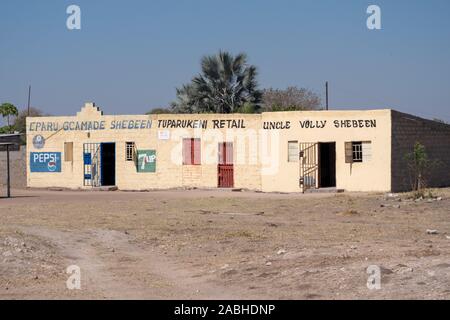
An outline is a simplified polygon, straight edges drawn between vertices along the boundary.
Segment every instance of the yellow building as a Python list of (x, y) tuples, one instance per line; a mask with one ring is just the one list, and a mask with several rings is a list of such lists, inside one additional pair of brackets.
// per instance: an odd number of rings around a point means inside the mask
[(401, 191), (410, 189), (409, 171), (405, 163), (405, 154), (411, 152), (415, 142), (420, 142), (426, 146), (429, 158), (434, 161), (428, 175), (428, 186), (450, 186), (450, 126), (387, 109), (363, 111), (319, 111), (273, 112), (258, 114), (198, 114), (128, 115), (124, 116), (104, 115), (93, 103), (87, 103), (75, 117), (27, 117), (27, 187), (56, 187), (89, 189), (99, 187), (114, 186), (122, 190), (144, 190), (186, 187), (211, 188), (242, 188), (267, 192), (301, 192), (310, 189), (333, 188), (351, 191)]

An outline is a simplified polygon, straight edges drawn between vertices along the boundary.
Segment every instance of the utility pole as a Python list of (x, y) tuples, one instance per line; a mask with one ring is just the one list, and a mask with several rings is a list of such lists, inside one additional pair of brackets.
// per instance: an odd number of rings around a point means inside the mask
[(329, 110), (329, 93), (328, 89), (329, 90), (328, 82), (327, 80), (325, 85), (326, 87), (326, 110)]
[(28, 108), (27, 106), (28, 113), (27, 111), (29, 117), (30, 115), (30, 106), (31, 90), (31, 85), (29, 85), (28, 96)]
[(6, 144), (7, 158), (7, 198), (9, 198), (11, 197), (10, 176), (10, 159), (9, 144)]

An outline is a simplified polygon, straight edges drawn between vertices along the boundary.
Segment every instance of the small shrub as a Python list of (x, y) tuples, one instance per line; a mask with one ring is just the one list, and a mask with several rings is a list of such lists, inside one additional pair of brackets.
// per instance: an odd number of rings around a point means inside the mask
[(417, 191), (421, 194), (426, 187), (426, 176), (430, 168), (431, 164), (426, 153), (425, 146), (418, 142), (415, 142), (414, 148), (412, 152), (405, 155), (405, 160), (408, 170), (410, 181), (412, 191)]

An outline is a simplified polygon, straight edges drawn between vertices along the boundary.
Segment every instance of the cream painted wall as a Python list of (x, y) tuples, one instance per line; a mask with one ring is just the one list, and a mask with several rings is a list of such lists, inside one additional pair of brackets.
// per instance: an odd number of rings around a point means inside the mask
[[(300, 191), (299, 182), (299, 163), (291, 163), (287, 161), (288, 149), (288, 141), (309, 142), (336, 142), (336, 178), (337, 188), (352, 191), (390, 191), (390, 168), (391, 110), (376, 110), (374, 111), (319, 111), (295, 112), (263, 113), (261, 122), (278, 121), (290, 121), (291, 129), (278, 130), (280, 136), (279, 145), (272, 150), (271, 158), (279, 157), (278, 170), (273, 174), (262, 175), (262, 190), (267, 191), (277, 191), (296, 192)], [(345, 163), (345, 142), (352, 141), (371, 141), (372, 149), (372, 160), (368, 162), (349, 164)], [(376, 120), (376, 128), (336, 128), (333, 122), (344, 120)], [(325, 128), (301, 128), (298, 121), (319, 121), (321, 125), (326, 120)]]
[[(88, 188), (83, 186), (83, 143), (116, 142), (116, 184), (119, 189), (128, 190), (154, 189), (184, 187), (217, 187), (218, 142), (234, 142), (234, 175), (235, 187), (266, 191), (299, 192), (299, 163), (287, 163), (287, 144), (290, 139), (302, 142), (329, 142), (336, 141), (336, 176), (338, 188), (355, 191), (390, 191), (390, 135), (391, 129), (390, 110), (362, 111), (327, 111), (264, 113), (260, 115), (237, 114), (227, 115), (210, 114), (176, 115), (150, 115), (105, 116), (92, 104), (87, 104), (75, 117), (51, 117), (27, 118), (27, 183), (29, 187), (47, 187)], [(134, 162), (125, 161), (125, 145), (127, 141), (135, 142), (137, 149), (155, 149), (157, 158), (155, 173), (137, 173)], [(29, 160), (30, 152), (62, 152), (62, 173), (42, 173), (30, 172)], [(344, 141), (362, 141), (372, 141), (372, 159), (371, 163), (345, 164), (344, 153)], [(75, 131), (62, 130), (56, 131), (34, 131), (37, 122), (53, 122), (58, 124), (60, 129), (67, 121), (94, 121), (105, 121), (106, 126), (105, 130)], [(181, 144), (183, 137), (201, 137), (202, 166), (190, 166), (182, 165)], [(184, 129), (160, 128), (164, 120), (198, 120), (207, 121), (207, 129)], [(123, 120), (153, 121), (151, 128), (137, 129), (109, 129), (110, 122)], [(377, 128), (334, 128), (333, 120), (360, 120), (376, 120)], [(290, 129), (262, 130), (265, 121), (290, 121), (291, 125)], [(328, 121), (324, 129), (301, 129), (299, 122), (304, 120), (319, 121)], [(64, 162), (64, 142), (74, 142), (73, 162)], [(46, 140), (44, 148), (39, 150), (34, 147), (32, 140), (38, 134), (43, 136)], [(227, 120), (235, 120), (246, 127), (228, 129)], [(213, 128), (213, 122), (222, 120), (226, 124), (224, 128)], [(158, 137), (159, 132), (169, 134), (169, 139), (165, 140)]]

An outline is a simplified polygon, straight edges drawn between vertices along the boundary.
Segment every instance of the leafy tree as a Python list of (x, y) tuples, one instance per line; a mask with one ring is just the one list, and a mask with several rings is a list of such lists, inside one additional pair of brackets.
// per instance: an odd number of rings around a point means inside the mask
[[(14, 131), (17, 131), (21, 133), (25, 133), (26, 131), (26, 117), (28, 117), (28, 110), (21, 110), (16, 117), (13, 125)], [(29, 116), (32, 117), (39, 117), (44, 116), (43, 112), (41, 110), (31, 107), (30, 109)]]
[(262, 99), (263, 103), (263, 111), (285, 111), (318, 110), (320, 109), (321, 101), (320, 97), (315, 93), (307, 89), (291, 86), (284, 90), (271, 88), (263, 90), (263, 95)]
[(172, 109), (177, 113), (234, 113), (239, 111), (246, 103), (254, 105), (256, 110), (261, 100), (261, 92), (257, 89), (258, 85), (256, 78), (257, 74), (257, 70), (255, 66), (247, 64), (247, 56), (242, 53), (235, 56), (227, 52), (220, 51), (218, 54), (210, 56), (204, 56), (201, 61), (201, 74), (193, 78), (191, 82), (177, 89), (177, 101), (172, 103)]
[(4, 103), (0, 105), (0, 113), (2, 116), (7, 118), (7, 129), (10, 133), (12, 128), (10, 124), (10, 116), (17, 116), (18, 114), (18, 110), (13, 104), (9, 103)]
[(12, 132), (12, 130), (11, 126), (3, 126), (1, 127), (0, 128), (0, 134), (8, 134)]

